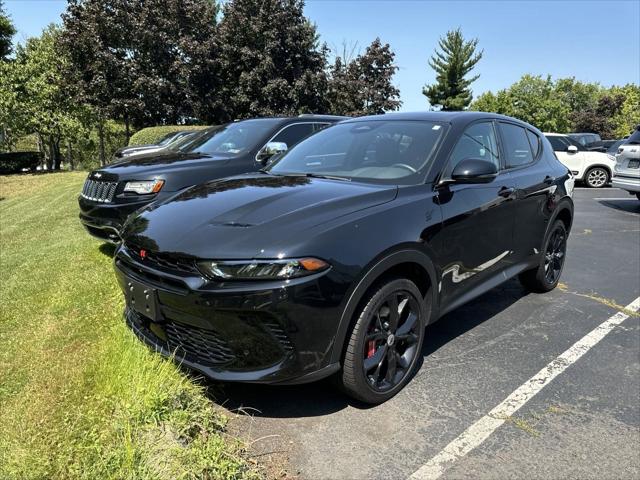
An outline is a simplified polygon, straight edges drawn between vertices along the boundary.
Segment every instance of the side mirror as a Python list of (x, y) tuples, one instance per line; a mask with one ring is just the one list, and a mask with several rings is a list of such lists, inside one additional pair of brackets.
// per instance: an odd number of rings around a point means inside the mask
[(269, 142), (257, 153), (257, 161), (263, 164), (270, 158), (275, 155), (287, 151), (288, 147), (286, 143), (282, 142)]
[(578, 152), (578, 148), (574, 145), (571, 145), (567, 147), (567, 152), (570, 153), (576, 153)]
[(457, 164), (452, 173), (451, 177), (454, 183), (468, 184), (487, 183), (491, 182), (498, 175), (498, 169), (494, 163), (481, 159), (469, 158), (463, 160)]

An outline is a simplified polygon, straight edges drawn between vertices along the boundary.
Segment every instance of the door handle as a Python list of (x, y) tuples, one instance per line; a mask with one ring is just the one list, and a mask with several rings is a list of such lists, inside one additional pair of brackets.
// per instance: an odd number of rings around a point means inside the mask
[(503, 187), (498, 191), (498, 195), (502, 197), (508, 198), (512, 196), (515, 192), (515, 188), (511, 187)]

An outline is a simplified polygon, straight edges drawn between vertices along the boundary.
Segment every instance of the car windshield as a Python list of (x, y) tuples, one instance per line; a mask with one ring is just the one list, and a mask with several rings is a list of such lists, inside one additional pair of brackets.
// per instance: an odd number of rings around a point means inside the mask
[(446, 128), (444, 124), (426, 121), (373, 120), (343, 123), (332, 126), (315, 134), (297, 145), (287, 152), (276, 162), (267, 169), (271, 174), (323, 176), (389, 183), (419, 183), (424, 177), (424, 172), (433, 157), (436, 147)]
[(626, 141), (625, 143), (628, 144), (640, 144), (640, 127), (639, 125), (636, 129)]
[(188, 153), (223, 154), (239, 155), (254, 148), (273, 128), (275, 124), (274, 119), (256, 119), (236, 122), (205, 130), (188, 138), (185, 142), (181, 142), (172, 148), (178, 151)]
[(163, 138), (157, 145), (162, 146), (164, 146), (170, 143), (176, 139), (176, 137), (180, 135), (180, 134), (176, 132), (172, 132)]

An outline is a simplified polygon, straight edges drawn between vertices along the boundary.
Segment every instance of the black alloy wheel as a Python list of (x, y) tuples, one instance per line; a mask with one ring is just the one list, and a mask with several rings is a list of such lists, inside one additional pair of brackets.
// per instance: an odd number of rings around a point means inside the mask
[(548, 234), (543, 249), (539, 265), (535, 268), (524, 272), (519, 275), (520, 282), (528, 289), (534, 292), (542, 293), (547, 292), (555, 288), (559, 281), (564, 265), (566, 254), (568, 234), (564, 223), (560, 220), (556, 220)]
[(342, 383), (347, 393), (360, 400), (370, 403), (380, 403), (395, 395), (410, 379), (420, 358), (426, 321), (426, 308), (421, 293), (414, 283), (406, 279), (394, 279), (385, 284), (375, 292), (362, 310), (353, 329), (345, 355), (343, 367)]

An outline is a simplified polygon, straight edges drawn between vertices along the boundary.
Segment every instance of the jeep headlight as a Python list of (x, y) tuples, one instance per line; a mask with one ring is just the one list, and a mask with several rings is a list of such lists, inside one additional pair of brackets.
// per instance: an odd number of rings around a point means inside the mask
[(143, 181), (137, 181), (127, 182), (124, 188), (124, 192), (133, 192), (139, 194), (145, 194), (158, 193), (164, 185), (164, 180), (156, 179), (155, 180)]

